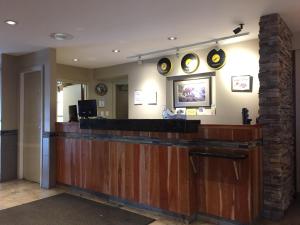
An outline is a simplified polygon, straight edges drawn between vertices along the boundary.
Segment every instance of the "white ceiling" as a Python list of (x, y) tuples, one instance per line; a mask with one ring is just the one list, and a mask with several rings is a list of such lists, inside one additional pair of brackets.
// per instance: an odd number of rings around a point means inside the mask
[[(241, 22), (246, 24), (245, 31), (252, 32), (248, 39), (257, 38), (259, 17), (262, 15), (279, 12), (294, 33), (300, 30), (300, 0), (294, 0), (105, 0), (0, 0), (0, 52), (5, 53), (21, 54), (34, 51), (47, 47), (57, 48), (57, 57), (58, 63), (93, 68), (130, 62), (126, 57), (152, 51), (193, 43), (223, 36), (232, 35), (233, 28)], [(53, 32), (65, 32), (74, 35), (74, 39), (69, 41), (57, 41), (50, 39), (49, 34)], [(20, 23), (16, 26), (11, 27), (1, 22), (7, 19), (15, 19)], [(178, 41), (168, 41), (167, 36), (178, 36)], [(117, 54), (111, 52), (113, 48), (122, 50)], [(79, 58), (79, 62), (73, 62), (72, 58)]]

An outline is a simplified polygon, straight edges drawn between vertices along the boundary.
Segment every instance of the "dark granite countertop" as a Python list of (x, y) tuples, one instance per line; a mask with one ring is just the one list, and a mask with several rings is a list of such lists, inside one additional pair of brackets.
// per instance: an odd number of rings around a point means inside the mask
[(200, 120), (175, 120), (169, 119), (171, 120), (165, 119), (80, 119), (80, 129), (87, 129), (110, 130), (134, 131), (165, 132), (188, 132), (186, 133), (198, 132), (198, 129), (201, 122)]

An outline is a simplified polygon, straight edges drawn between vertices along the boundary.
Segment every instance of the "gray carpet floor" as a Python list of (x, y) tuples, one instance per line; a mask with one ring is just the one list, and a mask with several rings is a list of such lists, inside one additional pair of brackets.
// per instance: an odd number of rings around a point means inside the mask
[(61, 194), (55, 196), (30, 203), (7, 209), (5, 209), (0, 211), (0, 225), (147, 225), (153, 221), (153, 219), (129, 212), (116, 207), (109, 206), (68, 194)]

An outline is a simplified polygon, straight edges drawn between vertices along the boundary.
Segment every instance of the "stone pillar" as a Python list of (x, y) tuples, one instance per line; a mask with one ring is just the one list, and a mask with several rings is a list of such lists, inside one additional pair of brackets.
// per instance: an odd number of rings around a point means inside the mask
[(264, 197), (263, 202), (264, 216), (273, 219), (278, 219), (283, 216), (285, 211), (289, 206), (294, 198), (295, 190), (295, 175), (294, 171), (295, 165), (295, 139), (295, 132), (294, 126), (295, 122), (294, 107), (294, 79), (293, 66), (292, 41), (292, 36), (291, 32), (281, 17), (277, 14), (272, 14), (261, 17), (260, 22), (259, 44), (260, 48), (260, 67), (259, 78), (260, 82), (259, 101), (260, 110), (259, 108), (260, 121), (263, 125), (263, 175)]

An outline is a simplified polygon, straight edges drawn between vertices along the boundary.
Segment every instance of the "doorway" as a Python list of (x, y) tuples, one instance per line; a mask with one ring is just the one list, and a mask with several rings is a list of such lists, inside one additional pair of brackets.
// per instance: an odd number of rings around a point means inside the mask
[(78, 101), (81, 100), (85, 100), (87, 97), (87, 85), (82, 83), (71, 82), (67, 81), (57, 81), (57, 115), (56, 122), (68, 122), (70, 121), (69, 114), (69, 106), (73, 105), (77, 105), (77, 111), (78, 113)]
[(116, 85), (116, 119), (128, 119), (128, 84), (123, 84), (121, 85)]
[(40, 71), (35, 71), (23, 73), (21, 74), (21, 78), (20, 105), (20, 146), (19, 169), (19, 177), (32, 182), (40, 183), (41, 178), (41, 157), (42, 137), (43, 123), (42, 125), (43, 117), (42, 115), (43, 109), (42, 110), (43, 105), (42, 74), (42, 70)]

